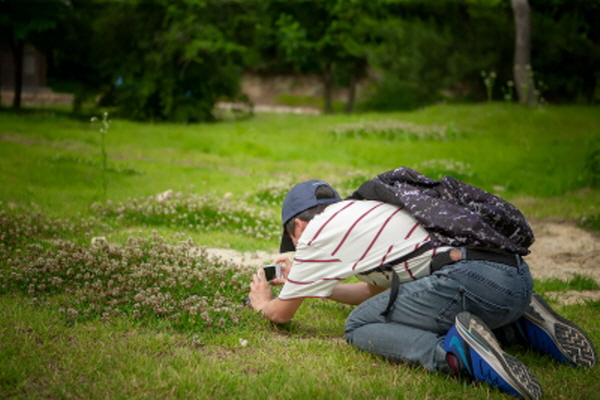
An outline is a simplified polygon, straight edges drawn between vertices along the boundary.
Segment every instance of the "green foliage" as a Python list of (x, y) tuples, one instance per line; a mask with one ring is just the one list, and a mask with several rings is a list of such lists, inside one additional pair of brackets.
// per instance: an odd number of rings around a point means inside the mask
[(173, 328), (189, 330), (214, 328), (223, 329), (240, 322), (239, 311), (250, 274), (234, 266), (208, 256), (202, 249), (187, 241), (172, 245), (154, 232), (149, 238), (130, 237), (124, 245), (110, 244), (103, 238), (94, 238), (88, 247), (58, 238), (50, 244), (40, 240), (51, 233), (81, 229), (56, 221), (53, 225), (55, 232), (37, 217), (33, 218), (27, 215), (13, 215), (3, 212), (0, 220), (4, 238), (0, 252), (0, 294), (15, 293), (31, 296), (34, 303), (55, 303), (69, 324), (100, 318), (106, 321), (119, 317), (130, 317), (143, 321), (151, 321), (157, 318), (166, 319)]
[[(448, 174), (464, 178), (467, 182), (520, 202), (525, 212), (532, 217), (560, 216), (588, 223), (596, 220), (598, 196), (585, 172), (586, 157), (593, 151), (600, 124), (596, 110), (590, 107), (546, 107), (536, 110), (525, 110), (506, 103), (490, 103), (477, 106), (437, 106), (410, 113), (366, 114), (359, 116), (317, 116), (258, 114), (255, 119), (215, 124), (144, 124), (111, 117), (110, 135), (106, 136), (109, 200), (116, 204), (140, 201), (171, 189), (174, 193), (204, 198), (206, 193), (215, 193), (215, 198), (235, 202), (248, 199), (265, 185), (290, 185), (302, 179), (321, 178), (336, 185), (355, 180), (356, 176), (367, 178), (400, 165), (407, 165), (433, 177)], [(102, 167), (99, 161), (100, 136), (89, 120), (79, 121), (51, 112), (10, 114), (0, 113), (1, 138), (0, 155), (0, 198), (5, 202), (29, 208), (35, 203), (47, 214), (60, 216), (89, 211), (89, 204), (103, 200), (100, 192)], [(280, 212), (275, 202), (269, 210), (275, 217)], [(251, 236), (245, 235), (239, 239), (250, 246)], [(172, 221), (174, 229), (188, 223)], [(218, 241), (231, 241), (232, 237), (221, 237)], [(250, 204), (262, 207), (261, 203), (248, 200)]]
[(342, 124), (334, 127), (330, 132), (336, 140), (343, 140), (347, 138), (369, 138), (389, 140), (393, 141), (397, 140), (402, 141), (440, 141), (453, 140), (457, 139), (459, 135), (456, 129), (432, 126), (422, 126), (408, 122), (392, 120), (379, 120), (377, 121), (362, 121), (358, 123)]
[(444, 69), (434, 67), (444, 65), (449, 57), (450, 45), (450, 38), (446, 35), (431, 28), (429, 23), (422, 21), (409, 21), (389, 18), (378, 27), (378, 34), (388, 38), (370, 52), (371, 61), (383, 73), (383, 78), (377, 85), (377, 92), (362, 105), (368, 109), (383, 110), (412, 109), (441, 99), (439, 91), (441, 80), (445, 76)]
[(587, 229), (589, 229), (595, 231), (600, 231), (600, 215), (594, 214), (592, 215), (583, 217), (581, 222), (581, 226)]
[(420, 172), (433, 179), (440, 180), (445, 176), (449, 176), (466, 181), (473, 179), (474, 173), (472, 166), (466, 163), (452, 159), (435, 159), (422, 162), (415, 166), (415, 169)]
[(510, 77), (512, 73), (512, 63), (504, 65), (503, 60), (512, 58), (512, 43), (497, 40), (498, 36), (509, 37), (509, 27), (512, 21), (502, 5), (467, 2), (444, 1), (436, 2), (435, 6), (428, 7), (421, 2), (409, 1), (401, 3), (390, 3), (387, 7), (389, 11), (374, 28), (374, 34), (381, 39), (369, 48), (369, 63), (380, 71), (382, 78), (377, 84), (376, 93), (362, 105), (368, 109), (383, 110), (412, 109), (442, 100), (459, 101), (486, 98), (486, 92), (480, 80), (480, 70), (501, 69), (497, 74)]
[(131, 226), (141, 225), (146, 227), (165, 226), (172, 228), (203, 231), (218, 230), (226, 230), (237, 234), (250, 236), (258, 239), (275, 240), (278, 227), (271, 214), (209, 193), (201, 197), (196, 195), (179, 193), (168, 191), (155, 196), (138, 199), (129, 199), (117, 205), (110, 201), (105, 204), (93, 204), (92, 209), (99, 217)]
[(569, 280), (563, 280), (555, 278), (536, 282), (535, 289), (540, 292), (563, 292), (571, 290), (577, 291), (592, 290), (600, 290), (600, 285), (593, 278), (580, 275), (576, 275)]
[[(57, 311), (47, 303), (48, 297), (35, 300), (28, 296), (2, 295), (0, 299), (4, 322), (0, 327), (2, 367), (0, 371), (0, 391), (13, 397), (58, 397), (66, 395), (84, 398), (103, 397), (139, 397), (142, 392), (152, 397), (167, 397), (176, 396), (204, 399), (227, 397), (246, 398), (268, 398), (273, 395), (283, 399), (326, 397), (343, 400), (375, 397), (396, 398), (424, 398), (505, 399), (506, 395), (484, 385), (452, 379), (443, 374), (430, 374), (421, 369), (389, 362), (352, 348), (341, 339), (343, 323), (351, 308), (319, 300), (307, 300), (294, 322), (282, 327), (276, 327), (241, 309), (239, 324), (226, 323), (226, 330), (218, 328), (218, 320), (208, 329), (197, 323), (182, 328), (182, 334), (172, 328), (179, 328), (163, 317), (146, 320), (114, 315), (85, 320), (72, 320), (73, 310)], [(519, 347), (506, 349), (526, 364), (540, 380), (548, 397), (570, 397), (573, 389), (586, 398), (593, 398), (593, 389), (598, 377), (596, 369), (584, 370), (557, 363), (536, 353)], [(552, 302), (552, 306), (564, 316), (576, 322), (586, 330), (593, 341), (598, 342), (599, 329), (597, 303), (573, 306), (561, 306)], [(340, 385), (333, 396), (325, 388), (333, 384)], [(179, 276), (173, 268), (166, 279)], [(34, 381), (44, 381), (41, 385), (27, 384)], [(81, 376), (94, 376), (92, 381)]]
[[(103, 201), (106, 201), (107, 197), (107, 193), (108, 181), (107, 183), (108, 160), (106, 148), (106, 135), (108, 134), (110, 126), (110, 121), (108, 118), (108, 113), (105, 112), (102, 117), (101, 122), (100, 120), (101, 126), (99, 129), (101, 140), (100, 139), (101, 160), (102, 182), (102, 191)], [(98, 119), (96, 117), (92, 117), (92, 123)]]
[[(321, 77), (323, 85), (324, 112), (329, 113), (333, 112), (332, 92), (335, 85), (339, 84), (353, 91), (358, 80), (366, 76), (367, 67), (365, 47), (369, 41), (368, 26), (375, 3), (359, 2), (340, 0), (327, 2), (281, 1), (270, 1), (269, 13), (276, 19), (276, 48), (284, 62), (288, 63), (297, 71), (314, 74)], [(349, 98), (345, 111), (350, 111), (353, 106), (353, 100)]]
[(336, 187), (336, 191), (337, 190), (341, 197), (345, 197), (345, 195), (349, 195), (353, 193), (361, 184), (373, 178), (373, 176), (363, 171), (357, 171), (347, 175)]
[(103, 55), (111, 64), (107, 71), (115, 84), (112, 96), (121, 116), (142, 120), (167, 120), (179, 122), (192, 122), (213, 120), (212, 109), (219, 98), (235, 98), (239, 93), (239, 82), (244, 61), (248, 57), (245, 53), (252, 52), (238, 35), (254, 23), (252, 16), (254, 2), (233, 2), (226, 4), (219, 2), (200, 2), (183, 0), (173, 3), (154, 0), (107, 4), (104, 12), (97, 20), (97, 41), (107, 41), (106, 34), (112, 37), (112, 47), (98, 44), (98, 53)]
[(31, 243), (50, 242), (62, 239), (69, 239), (90, 240), (93, 231), (100, 229), (110, 232), (110, 227), (94, 219), (88, 219), (82, 218), (76, 221), (68, 218), (51, 218), (41, 213), (29, 211), (18, 210), (22, 212), (11, 212), (2, 207), (0, 211), (0, 257), (5, 260), (9, 257), (12, 252), (20, 253), (25, 245)]
[(492, 71), (488, 73), (484, 71), (482, 71), (482, 78), (483, 78), (486, 89), (487, 101), (491, 101), (492, 100), (493, 92), (494, 85), (496, 77), (496, 72)]
[(30, 0), (26, 1), (18, 0), (3, 0), (0, 4), (0, 27), (5, 32), (9, 33), (8, 38), (12, 43), (17, 40), (26, 42), (36, 38), (36, 34), (41, 33), (45, 34), (49, 31), (53, 30), (61, 20), (61, 14), (68, 10), (67, 5), (63, 2), (59, 0)]
[(584, 171), (588, 181), (590, 187), (596, 188), (600, 187), (600, 148), (594, 148), (588, 155), (585, 162)]
[[(54, 90), (75, 93), (74, 109), (77, 113), (88, 112), (98, 98), (101, 106), (113, 107), (118, 116), (141, 120), (186, 122), (209, 121), (219, 117), (212, 112), (217, 101), (239, 99), (241, 75), (248, 70), (264, 74), (298, 72), (321, 76), (324, 92), (322, 107), (327, 112), (352, 111), (360, 94), (358, 108), (374, 110), (398, 110), (411, 109), (441, 101), (512, 100), (513, 62), (513, 22), (509, 2), (496, 0), (376, 1), (235, 0), (226, 2), (214, 0), (132, 0), (116, 1), (6, 0), (1, 2), (0, 23), (17, 56), (29, 41), (45, 54), (48, 60), (48, 83)], [(532, 0), (533, 66), (538, 88), (544, 81), (543, 98), (551, 102), (595, 103), (600, 93), (597, 68), (600, 55), (595, 46), (600, 8), (595, 1), (576, 0), (568, 2)], [(334, 104), (333, 91), (335, 87), (347, 89), (348, 95), (345, 106)], [(479, 73), (483, 71), (497, 71), (497, 86), (483, 84)]]
[(598, 104), (597, 91), (600, 84), (597, 67), (600, 62), (600, 53), (597, 47), (597, 39), (600, 34), (600, 28), (597, 23), (600, 13), (600, 4), (596, 1), (577, 0), (573, 1), (549, 1), (531, 0), (532, 16), (532, 27), (535, 32), (546, 32), (542, 35), (533, 34), (532, 39), (533, 57), (532, 62), (537, 78), (545, 82), (547, 86), (544, 96), (548, 101), (553, 103), (569, 101), (585, 104)]
[[(102, 162), (97, 160), (101, 139), (94, 125), (50, 111), (0, 114), (0, 306), (3, 319), (0, 329), (0, 393), (14, 398), (139, 398), (337, 398), (417, 398), (503, 399), (507, 396), (484, 385), (474, 384), (387, 361), (354, 349), (343, 341), (343, 324), (352, 307), (308, 298), (291, 323), (277, 328), (242, 306), (252, 270), (208, 255), (201, 246), (276, 252), (281, 202), (291, 185), (303, 179), (320, 178), (331, 182), (344, 197), (377, 173), (405, 164), (431, 176), (450, 173), (489, 190), (504, 184), (504, 197), (515, 200), (528, 216), (579, 219), (582, 214), (594, 217), (600, 196), (582, 176), (585, 155), (600, 126), (597, 110), (585, 107), (546, 107), (532, 111), (498, 102), (474, 106), (436, 106), (409, 113), (321, 116), (259, 114), (251, 120), (212, 124), (148, 124), (113, 118), (106, 140), (108, 199), (102, 203), (96, 192)], [(525, 363), (542, 382), (547, 397), (569, 398), (574, 391), (585, 398), (593, 398), (598, 368), (584, 371), (554, 362), (522, 348), (507, 349)], [(551, 302), (554, 309), (583, 327), (595, 343), (600, 339), (599, 302), (567, 307)], [(536, 281), (536, 291), (598, 290), (598, 283), (579, 275), (566, 282)]]
[[(5, 0), (0, 3), (0, 32), (2, 32), (2, 41), (3, 51), (10, 51), (10, 57), (3, 58), (3, 72), (10, 72), (12, 76), (3, 78), (3, 82), (10, 82), (14, 93), (12, 106), (15, 110), (20, 108), (24, 83), (25, 67), (24, 61), (25, 53), (25, 47), (31, 43), (43, 43), (46, 36), (50, 36), (58, 27), (65, 22), (64, 15), (68, 10), (68, 5), (59, 0), (31, 1)], [(5, 65), (8, 60), (12, 60), (12, 66)]]
[[(275, 99), (277, 104), (285, 105), (292, 107), (304, 107), (313, 108), (318, 110), (322, 110), (325, 105), (324, 99), (322, 97), (304, 96), (297, 96), (285, 94), (277, 95)], [(345, 107), (344, 102), (340, 101), (332, 100), (331, 105), (332, 109), (334, 113), (340, 113), (344, 111)]]
[(256, 204), (260, 206), (274, 209), (278, 209), (281, 205), (290, 188), (291, 184), (286, 181), (282, 181), (278, 182), (268, 182), (267, 184), (259, 186), (256, 190), (257, 191), (246, 197), (251, 204)]

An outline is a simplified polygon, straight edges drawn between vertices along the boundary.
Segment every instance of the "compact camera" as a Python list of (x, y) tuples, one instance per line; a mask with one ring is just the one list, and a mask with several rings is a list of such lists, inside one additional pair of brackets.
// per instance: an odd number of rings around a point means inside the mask
[(279, 264), (271, 264), (263, 267), (265, 274), (267, 282), (269, 282), (277, 278), (282, 278), (281, 268)]

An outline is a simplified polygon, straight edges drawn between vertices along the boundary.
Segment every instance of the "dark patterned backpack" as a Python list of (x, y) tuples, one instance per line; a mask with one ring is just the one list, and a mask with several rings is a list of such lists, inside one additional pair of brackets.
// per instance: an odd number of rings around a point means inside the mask
[(437, 182), (407, 167), (402, 167), (380, 174), (375, 178), (362, 184), (349, 198), (353, 199), (376, 200), (400, 206), (416, 218), (431, 235), (434, 247), (447, 245), (452, 246), (468, 246), (495, 250), (524, 255), (529, 254), (528, 248), (534, 241), (534, 234), (522, 213), (513, 205), (495, 195), (448, 176)]

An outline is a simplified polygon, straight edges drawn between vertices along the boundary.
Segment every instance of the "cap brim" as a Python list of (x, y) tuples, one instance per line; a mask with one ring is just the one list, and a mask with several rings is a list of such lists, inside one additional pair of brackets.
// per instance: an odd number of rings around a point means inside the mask
[(282, 236), (280, 247), (280, 253), (284, 253), (296, 250), (291, 238), (284, 232)]

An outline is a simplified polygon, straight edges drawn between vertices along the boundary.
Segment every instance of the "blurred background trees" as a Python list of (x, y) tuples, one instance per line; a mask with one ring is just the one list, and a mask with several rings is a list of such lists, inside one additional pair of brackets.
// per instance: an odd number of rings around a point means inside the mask
[[(73, 93), (75, 110), (90, 101), (113, 109), (119, 116), (141, 120), (210, 121), (217, 101), (245, 101), (240, 79), (249, 72), (263, 76), (289, 74), (318, 76), (323, 89), (323, 110), (333, 112), (333, 90), (345, 88), (344, 111), (410, 109), (441, 101), (454, 102), (495, 100), (518, 101), (518, 95), (529, 96), (526, 105), (538, 102), (593, 104), (599, 101), (600, 54), (600, 0), (285, 0), (0, 0), (0, 40), (10, 47), (18, 72), (19, 46), (29, 42), (46, 55), (48, 83), (54, 90)], [(530, 36), (522, 51), (517, 53), (517, 10), (529, 10), (525, 27)], [(359, 83), (366, 88), (358, 99), (356, 87)], [(15, 76), (15, 94), (18, 90), (18, 76)], [(20, 107), (15, 95), (13, 107)]]

